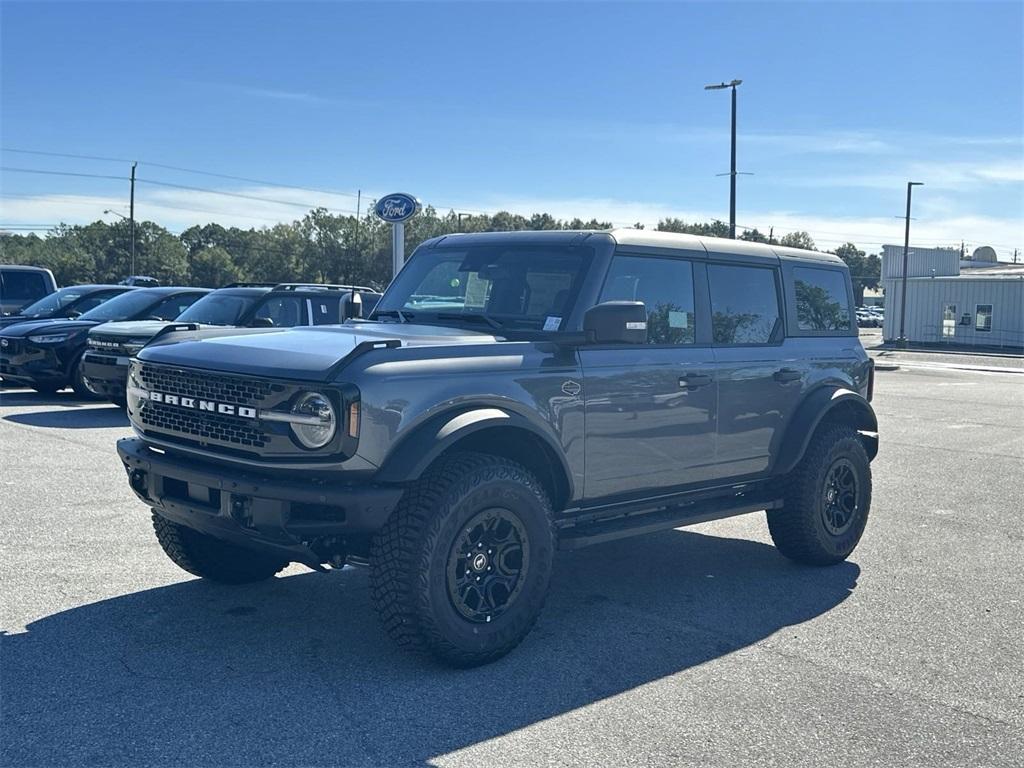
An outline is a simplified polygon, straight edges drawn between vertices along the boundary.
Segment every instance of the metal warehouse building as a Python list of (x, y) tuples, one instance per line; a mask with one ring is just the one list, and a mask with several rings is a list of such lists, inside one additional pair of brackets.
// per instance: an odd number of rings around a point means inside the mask
[[(1024, 264), (998, 263), (993, 249), (984, 247), (976, 250), (972, 258), (962, 259), (960, 249), (910, 249), (908, 256), (906, 299), (905, 334), (910, 343), (974, 345), (1016, 348), (1024, 348)], [(883, 332), (884, 341), (894, 341), (899, 337), (903, 258), (903, 246), (885, 245), (883, 249), (882, 280), (886, 298), (886, 308)]]

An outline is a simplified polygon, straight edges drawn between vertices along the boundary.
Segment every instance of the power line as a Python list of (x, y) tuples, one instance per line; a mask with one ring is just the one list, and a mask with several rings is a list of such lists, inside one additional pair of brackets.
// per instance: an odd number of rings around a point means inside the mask
[(46, 175), (67, 176), (89, 178), (109, 179), (123, 181), (127, 181), (129, 177), (123, 176), (119, 176), (58, 171), (53, 171), (38, 169), (29, 169), (16, 167), (0, 166), (0, 171)]
[[(226, 174), (142, 160), (138, 160), (139, 165), (154, 167), (181, 172), (277, 187), (357, 198), (359, 194), (345, 191), (308, 187), (280, 182), (276, 182)], [(16, 148), (2, 147), (0, 151), (22, 154), (125, 163), (134, 162), (126, 159), (80, 154), (20, 149)]]
[(324, 206), (302, 202), (290, 201), (268, 198), (240, 193), (193, 186), (155, 180), (138, 178), (137, 182), (177, 189), (202, 192), (249, 200), (301, 207), (308, 210), (321, 207), (327, 210), (340, 211), (346, 213), (355, 213), (354, 209), (328, 208)]

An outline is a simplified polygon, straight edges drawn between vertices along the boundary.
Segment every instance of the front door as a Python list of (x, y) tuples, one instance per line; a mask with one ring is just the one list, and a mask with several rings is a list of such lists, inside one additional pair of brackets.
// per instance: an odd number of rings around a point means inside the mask
[(697, 343), (707, 331), (697, 328), (699, 312), (695, 311), (694, 282), (704, 279), (704, 265), (679, 257), (615, 255), (599, 301), (634, 300), (644, 301), (648, 314), (648, 344), (640, 345), (585, 346), (580, 351), (584, 380), (586, 450), (584, 494), (588, 500), (664, 490), (713, 477), (717, 400), (717, 387), (713, 377), (714, 360), (710, 346)]

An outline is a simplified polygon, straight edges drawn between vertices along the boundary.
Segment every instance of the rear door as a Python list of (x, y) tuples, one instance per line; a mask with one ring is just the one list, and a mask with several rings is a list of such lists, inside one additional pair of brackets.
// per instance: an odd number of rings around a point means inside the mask
[(714, 473), (717, 394), (713, 378), (714, 359), (709, 340), (703, 255), (657, 256), (622, 253), (614, 255), (598, 301), (635, 300), (644, 301), (648, 314), (648, 344), (640, 345), (581, 346), (586, 422), (585, 496), (589, 499), (663, 490), (709, 478)]
[(797, 406), (808, 371), (806, 361), (787, 355), (783, 347), (785, 337), (781, 277), (777, 263), (765, 260), (758, 263), (735, 261), (708, 264), (708, 271), (715, 364), (719, 395), (719, 410), (717, 452), (720, 477), (725, 479), (763, 472), (769, 467), (772, 443)]

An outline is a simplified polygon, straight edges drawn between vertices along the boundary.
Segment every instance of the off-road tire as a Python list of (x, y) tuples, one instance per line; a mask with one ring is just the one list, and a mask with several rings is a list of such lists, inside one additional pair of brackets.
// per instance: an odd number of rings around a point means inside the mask
[[(800, 464), (784, 481), (784, 508), (768, 511), (767, 518), (770, 534), (775, 545), (784, 556), (798, 563), (822, 566), (842, 562), (854, 551), (864, 531), (870, 510), (871, 492), (870, 463), (862, 442), (854, 429), (843, 425), (824, 425), (814, 434)], [(856, 509), (847, 529), (838, 535), (831, 532), (825, 523), (826, 481), (837, 462), (850, 469), (856, 480)]]
[[(538, 479), (522, 465), (500, 457), (466, 452), (443, 457), (406, 491), (387, 523), (375, 536), (371, 544), (370, 573), (371, 596), (386, 631), (400, 647), (416, 653), (429, 654), (451, 666), (471, 667), (495, 661), (516, 647), (532, 628), (546, 600), (556, 546), (550, 499)], [(495, 508), (511, 510), (521, 524), (529, 554), (519, 593), (491, 623), (475, 623), (461, 614), (449, 592), (449, 561), (468, 522), (483, 511)]]
[(174, 563), (187, 572), (205, 579), (228, 584), (242, 584), (267, 580), (288, 565), (287, 561), (267, 557), (258, 553), (223, 541), (170, 521), (153, 512), (152, 521), (156, 537), (163, 550)]
[(70, 385), (78, 398), (93, 401), (104, 400), (103, 396), (97, 394), (90, 390), (85, 381), (82, 371), (83, 357), (81, 355), (74, 363), (71, 369)]

